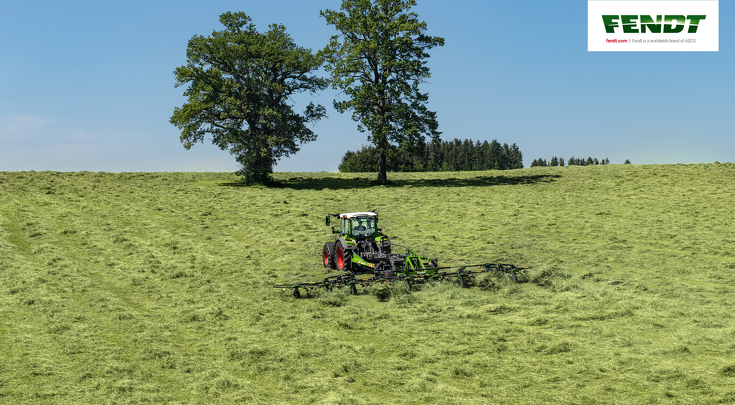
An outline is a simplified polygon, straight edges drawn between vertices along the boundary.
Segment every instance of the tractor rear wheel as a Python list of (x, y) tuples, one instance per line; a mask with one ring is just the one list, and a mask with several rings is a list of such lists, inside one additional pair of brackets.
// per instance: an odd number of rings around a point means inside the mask
[(387, 254), (391, 254), (391, 245), (390, 240), (388, 236), (385, 236), (382, 241), (381, 245), (382, 253)]

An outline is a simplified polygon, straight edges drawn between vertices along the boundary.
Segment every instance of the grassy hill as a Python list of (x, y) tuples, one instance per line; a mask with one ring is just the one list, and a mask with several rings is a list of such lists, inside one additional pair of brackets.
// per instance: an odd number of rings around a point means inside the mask
[[(278, 187), (240, 187), (229, 173), (117, 173), (0, 172), (0, 403), (325, 403), (329, 404), (640, 403), (735, 403), (735, 328), (733, 324), (735, 164), (704, 165), (549, 167), (497, 172), (425, 173), (389, 174), (392, 184), (376, 186), (373, 174), (277, 173)], [(395, 241), (447, 265), (500, 262), (534, 266), (527, 283), (511, 284), (481, 277), (473, 288), (461, 289), (452, 284), (435, 284), (409, 294), (396, 285), (390, 300), (382, 303), (366, 289), (357, 296), (326, 292), (298, 300), (271, 287), (275, 284), (323, 279), (327, 273), (319, 261), (323, 242), (332, 238), (324, 224), (324, 213), (369, 210), (380, 212), (382, 229)]]

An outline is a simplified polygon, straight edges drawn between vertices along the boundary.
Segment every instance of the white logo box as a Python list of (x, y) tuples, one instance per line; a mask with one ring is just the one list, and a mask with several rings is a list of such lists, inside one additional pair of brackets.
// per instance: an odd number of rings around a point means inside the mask
[[(719, 51), (719, 1), (606, 1), (588, 0), (588, 51)], [(678, 33), (663, 33), (663, 27), (667, 15), (681, 15), (685, 16), (706, 15), (706, 19), (700, 20), (695, 33), (689, 33), (690, 19), (683, 22), (676, 21), (673, 25), (678, 26), (681, 22), (685, 25), (683, 30)], [(650, 17), (656, 23), (661, 16), (662, 33), (642, 32), (641, 15)], [(607, 33), (602, 15), (616, 15), (621, 17), (614, 21), (617, 26), (614, 33)], [(624, 33), (622, 15), (631, 15), (639, 17), (632, 20), (633, 26), (639, 33)]]

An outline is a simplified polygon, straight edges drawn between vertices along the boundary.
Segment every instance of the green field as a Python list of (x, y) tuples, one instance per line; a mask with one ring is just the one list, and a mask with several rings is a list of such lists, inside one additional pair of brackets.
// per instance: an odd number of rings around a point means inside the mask
[[(0, 403), (228, 403), (411, 404), (564, 403), (597, 404), (640, 403), (735, 403), (734, 245), (735, 163), (689, 165), (624, 165), (538, 168), (507, 171), (436, 173), (391, 173), (389, 185), (375, 185), (375, 174), (276, 173), (277, 187), (240, 187), (234, 174), (224, 173), (116, 173), (0, 172)], [(322, 243), (333, 237), (323, 223), (326, 212), (378, 210), (383, 230), (394, 240), (446, 265), (501, 262), (533, 266), (526, 283), (514, 284), (487, 275), (465, 290), (451, 283), (429, 285), (410, 293), (396, 284), (388, 301), (379, 301), (375, 291), (360, 288), (357, 296), (325, 291), (298, 300), (271, 287), (275, 284), (319, 280), (327, 274), (320, 261)]]

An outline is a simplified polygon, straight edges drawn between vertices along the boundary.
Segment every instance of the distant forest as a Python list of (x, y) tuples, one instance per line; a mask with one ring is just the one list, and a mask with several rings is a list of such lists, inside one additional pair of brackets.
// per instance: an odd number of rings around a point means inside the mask
[[(603, 165), (610, 164), (610, 160), (606, 158), (600, 160), (589, 157), (585, 160), (584, 158), (575, 158), (572, 156), (568, 161), (569, 166), (575, 165), (579, 166), (596, 165)], [(558, 158), (554, 155), (548, 162), (544, 159), (536, 159), (532, 162), (531, 167), (540, 166), (565, 166), (565, 162), (563, 158)], [(626, 164), (630, 162), (626, 160)]]
[[(404, 149), (398, 148), (391, 151), (386, 159), (387, 170), (395, 172), (457, 171), (507, 170), (523, 168), (522, 154), (518, 147), (515, 143), (509, 146), (505, 143), (501, 145), (497, 140), (480, 142), (469, 139), (463, 140), (455, 139), (451, 141), (442, 141), (432, 142), (424, 145), (416, 152), (412, 153)], [(364, 146), (356, 152), (346, 151), (338, 168), (340, 172), (373, 172), (377, 170), (378, 152), (373, 146)]]

